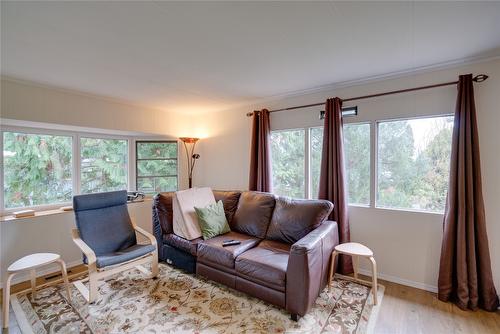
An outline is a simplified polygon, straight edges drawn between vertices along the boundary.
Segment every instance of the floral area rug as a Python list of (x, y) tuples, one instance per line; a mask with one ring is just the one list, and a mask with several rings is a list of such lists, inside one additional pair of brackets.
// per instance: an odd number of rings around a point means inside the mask
[(116, 333), (313, 333), (369, 333), (374, 323), (383, 295), (384, 287), (379, 285), (379, 305), (373, 306), (371, 288), (353, 282), (346, 277), (336, 275), (330, 291), (326, 288), (318, 298), (311, 311), (297, 322), (292, 321), (288, 313), (265, 302), (206, 279), (184, 273), (167, 265), (160, 264), (160, 278), (155, 280), (147, 278), (144, 274), (135, 269), (119, 274), (100, 285), (98, 302), (89, 306), (77, 289), (71, 286), (72, 301), (68, 302), (63, 286), (47, 287), (37, 292), (36, 301), (32, 300), (31, 292), (12, 296), (12, 306), (20, 327), (23, 333), (89, 333), (93, 334)]

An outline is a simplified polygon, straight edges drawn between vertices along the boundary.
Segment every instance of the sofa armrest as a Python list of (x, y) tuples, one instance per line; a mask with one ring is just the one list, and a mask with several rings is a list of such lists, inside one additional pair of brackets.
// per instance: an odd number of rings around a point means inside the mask
[(287, 311), (294, 315), (297, 314), (302, 316), (307, 313), (318, 296), (326, 285), (330, 259), (334, 247), (339, 243), (337, 223), (332, 221), (325, 221), (317, 228), (292, 245), (288, 262), (286, 282), (286, 307)]

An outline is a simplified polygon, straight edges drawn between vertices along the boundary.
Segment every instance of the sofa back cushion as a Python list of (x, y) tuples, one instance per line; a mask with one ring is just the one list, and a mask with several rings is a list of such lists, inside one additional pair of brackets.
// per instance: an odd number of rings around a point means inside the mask
[(266, 239), (275, 240), (291, 244), (295, 243), (321, 224), (329, 215), (333, 208), (333, 204), (326, 200), (307, 200), (293, 199), (285, 197), (277, 197), (275, 207), (270, 224), (269, 228), (266, 235)]
[(236, 211), (241, 193), (241, 191), (224, 191), (214, 190), (213, 192), (217, 203), (220, 199), (223, 203), (224, 209), (227, 220), (229, 224), (232, 220)]
[(163, 192), (158, 194), (154, 197), (153, 208), (153, 220), (158, 220), (154, 223), (160, 225), (162, 233), (167, 234), (173, 233), (173, 218), (172, 201), (174, 192)]
[(275, 195), (269, 193), (250, 191), (246, 191), (241, 193), (237, 208), (233, 218), (230, 224), (231, 230), (259, 238), (263, 239), (269, 226), (275, 205)]

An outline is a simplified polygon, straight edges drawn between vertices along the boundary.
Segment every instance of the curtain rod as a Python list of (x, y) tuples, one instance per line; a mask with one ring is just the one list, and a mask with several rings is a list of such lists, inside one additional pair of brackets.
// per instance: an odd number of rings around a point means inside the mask
[[(365, 99), (389, 95), (421, 90), (440, 87), (459, 84), (457, 80), (452, 82), (449, 82), (431, 85), (417, 87), (392, 91), (374, 94), (355, 97), (348, 98), (343, 100), (343, 102)], [(319, 103), (315, 103), (284, 108), (280, 109), (271, 110), (268, 112), (275, 112), (306, 108), (316, 106), (320, 106), (325, 104), (325, 102), (321, 102)], [(473, 81), (476, 82), (482, 82), (488, 79), (488, 75), (482, 74), (474, 76)], [(252, 116), (255, 112), (249, 112), (245, 115), (248, 117)]]

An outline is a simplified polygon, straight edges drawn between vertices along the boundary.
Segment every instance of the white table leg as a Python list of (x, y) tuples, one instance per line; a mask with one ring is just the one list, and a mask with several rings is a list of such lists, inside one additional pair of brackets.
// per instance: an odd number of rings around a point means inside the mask
[(61, 268), (61, 271), (63, 279), (65, 285), (68, 298), (68, 301), (71, 301), (70, 287), (69, 282), (67, 275), (67, 270), (65, 264), (66, 263), (62, 260), (58, 260), (58, 262)]
[(359, 256), (355, 255), (351, 255), (353, 266), (354, 275), (354, 279), (357, 280), (358, 278), (358, 270), (359, 260)]
[(33, 269), (31, 270), (30, 271), (31, 281), (32, 297), (32, 301), (35, 302), (36, 296), (36, 271), (37, 270)]
[(373, 256), (369, 258), (372, 264), (372, 288), (374, 303), (374, 305), (377, 305), (377, 281), (377, 267), (376, 262)]
[(90, 272), (89, 273), (89, 300), (88, 298), (89, 303), (93, 303), (96, 301), (98, 293), (98, 285), (99, 283), (97, 277), (96, 278), (97, 273), (95, 271), (94, 273)]
[(331, 258), (331, 259), (328, 282), (328, 289), (332, 288), (331, 287), (331, 283), (333, 278), (334, 273), (335, 259), (336, 261), (337, 252), (335, 251), (333, 251)]
[(3, 328), (8, 328), (9, 324), (9, 318), (10, 290), (11, 280), (15, 273), (9, 273), (8, 276), (5, 281), (3, 289), (3, 305), (2, 303), (3, 311)]

